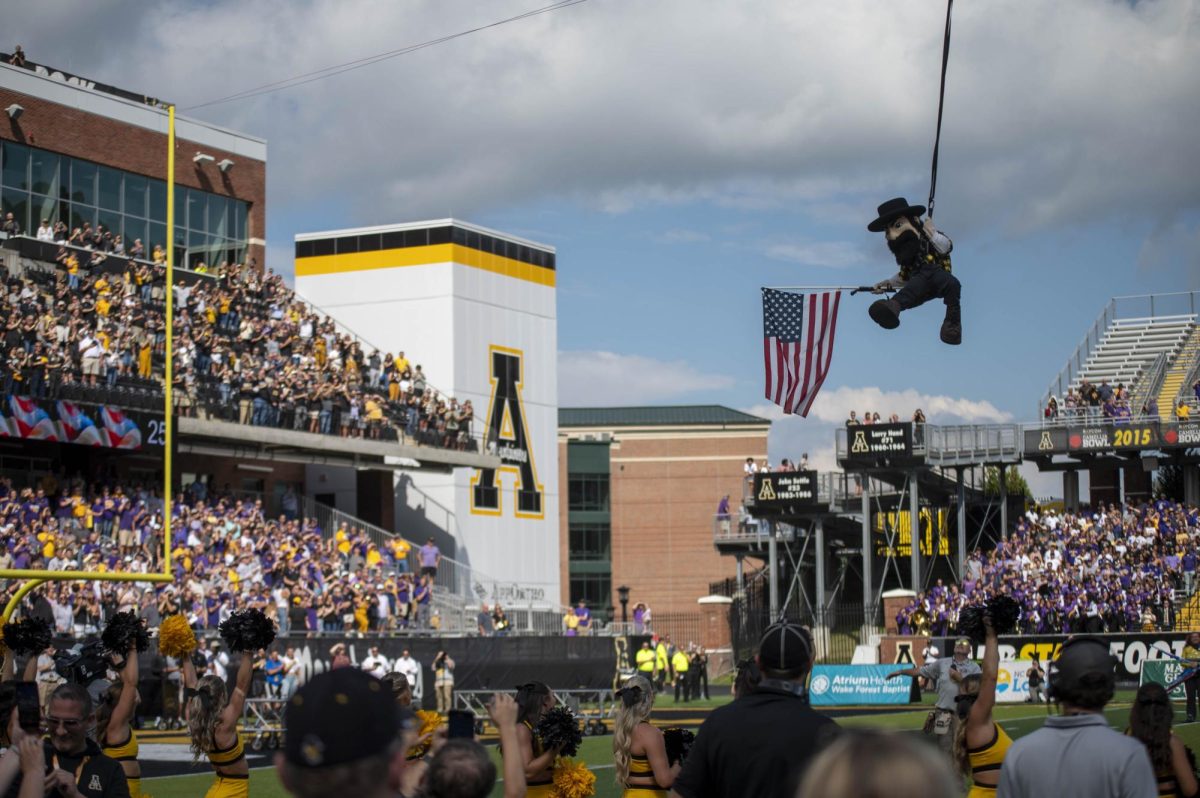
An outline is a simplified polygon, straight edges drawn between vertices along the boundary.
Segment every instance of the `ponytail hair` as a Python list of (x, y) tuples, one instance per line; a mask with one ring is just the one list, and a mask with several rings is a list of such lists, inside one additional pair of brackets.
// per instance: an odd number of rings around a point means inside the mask
[(187, 688), (185, 692), (188, 728), (191, 741), (190, 747), (196, 759), (217, 749), (215, 732), (228, 698), (225, 682), (216, 676), (210, 675), (201, 678), (195, 689)]
[(626, 789), (629, 772), (634, 731), (639, 724), (647, 720), (653, 707), (655, 694), (648, 680), (644, 676), (636, 675), (627, 680), (624, 685), (616, 694), (619, 698), (614, 726), (613, 748), (615, 768), (615, 779), (618, 787)]
[(517, 723), (527, 723), (531, 726), (536, 726), (541, 717), (544, 701), (551, 693), (549, 686), (542, 682), (534, 681), (519, 685), (515, 698), (518, 708)]
[(971, 708), (978, 697), (982, 679), (982, 675), (974, 674), (963, 678), (959, 686), (959, 694), (956, 698), (956, 713), (958, 721), (953, 744), (952, 760), (959, 772), (964, 776), (969, 775), (971, 771), (968, 747), (966, 743), (967, 723)]
[(1142, 742), (1146, 748), (1156, 773), (1170, 770), (1172, 759), (1170, 742), (1173, 711), (1168, 694), (1163, 686), (1149, 681), (1138, 689), (1130, 714), (1130, 735)]

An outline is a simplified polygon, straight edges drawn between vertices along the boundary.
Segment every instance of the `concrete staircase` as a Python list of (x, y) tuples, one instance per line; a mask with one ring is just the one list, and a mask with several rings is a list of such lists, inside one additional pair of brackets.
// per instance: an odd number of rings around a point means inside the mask
[(1200, 630), (1200, 591), (1188, 597), (1185, 604), (1179, 610), (1174, 629), (1187, 631)]
[(1187, 375), (1200, 357), (1200, 325), (1193, 329), (1168, 367), (1157, 396), (1160, 420), (1165, 422), (1174, 420), (1174, 410), (1177, 398)]

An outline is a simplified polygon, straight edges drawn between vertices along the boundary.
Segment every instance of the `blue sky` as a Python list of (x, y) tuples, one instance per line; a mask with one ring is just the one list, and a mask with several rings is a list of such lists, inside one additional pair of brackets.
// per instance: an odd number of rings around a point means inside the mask
[[(926, 0), (848, 0), (836, 3), (594, 0), (289, 91), (188, 112), (189, 106), (256, 85), (490, 22), (544, 4), (517, 0), (326, 0), (144, 4), (130, 0), (87, 6), (53, 0), (22, 12), (12, 32), (32, 59), (176, 102), (190, 114), (268, 138), (268, 265), (289, 273), (292, 235), (304, 231), (454, 216), (556, 245), (559, 249), (560, 403), (719, 403), (768, 413), (762, 405), (760, 285), (873, 283), (895, 271), (881, 239), (864, 230), (878, 203), (898, 194), (922, 203), (927, 195), (944, 5)], [(809, 451), (827, 464), (833, 428), (850, 408), (907, 414), (920, 403), (934, 422), (1024, 420), (1108, 299), (1115, 295), (1200, 289), (1200, 3), (1193, 1), (1029, 0), (1020, 4), (981, 0), (956, 8), (940, 166), (937, 221), (955, 240), (954, 267), (964, 287), (964, 344), (951, 349), (936, 339), (942, 309), (935, 304), (905, 315), (900, 330), (884, 333), (866, 318), (867, 297), (844, 299), (831, 375), (810, 419), (779, 419), (772, 440), (773, 459)]]

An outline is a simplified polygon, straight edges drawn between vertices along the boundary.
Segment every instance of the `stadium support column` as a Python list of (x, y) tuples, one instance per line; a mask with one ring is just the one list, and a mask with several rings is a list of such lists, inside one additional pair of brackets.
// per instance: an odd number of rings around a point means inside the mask
[(911, 589), (916, 593), (921, 591), (921, 580), (919, 504), (918, 472), (914, 470), (910, 474), (909, 482), (910, 502), (910, 541), (911, 563)]
[(822, 658), (828, 650), (828, 628), (825, 615), (826, 611), (826, 577), (825, 538), (823, 524), (823, 517), (818, 516), (815, 522), (816, 561), (815, 568), (815, 604), (814, 608), (817, 655)]
[(779, 596), (778, 577), (777, 524), (773, 521), (768, 521), (768, 549), (769, 583), (769, 607), (771, 623), (778, 619), (779, 611)]
[(869, 491), (870, 487), (869, 473), (863, 472), (861, 476), (862, 489), (861, 495), (862, 531), (862, 563), (864, 630), (863, 641), (873, 631), (874, 619), (874, 614), (872, 610), (873, 596), (873, 590), (870, 499)]
[(966, 506), (964, 476), (964, 470), (961, 466), (956, 469), (957, 483), (956, 487), (957, 497), (957, 557), (958, 579), (963, 581), (965, 572), (966, 540)]
[(1007, 467), (1003, 464), (998, 465), (1000, 500), (1000, 513), (1001, 535), (1001, 540), (1007, 540), (1008, 532), (1008, 501), (1007, 478)]
[(1079, 508), (1079, 488), (1080, 480), (1078, 470), (1068, 470), (1063, 472), (1063, 487), (1064, 509), (1069, 512), (1076, 512)]
[(1184, 503), (1189, 506), (1200, 505), (1200, 466), (1193, 464), (1183, 464), (1182, 468)]

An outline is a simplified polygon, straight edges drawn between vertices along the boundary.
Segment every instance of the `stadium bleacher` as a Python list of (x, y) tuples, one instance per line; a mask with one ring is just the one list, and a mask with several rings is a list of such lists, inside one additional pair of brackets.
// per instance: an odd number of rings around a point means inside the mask
[[(208, 271), (179, 270), (175, 287), (175, 402), (178, 414), (315, 433), (389, 440), (468, 451), (478, 450), (472, 405), (443, 395), (429, 385), (419, 365), (377, 350), (337, 327), (331, 318), (299, 299), (276, 274), (225, 262)], [(6, 394), (153, 409), (160, 406), (165, 347), (165, 289), (162, 265), (103, 250), (104, 238), (97, 236), (84, 248), (20, 237), (9, 238), (4, 245), (20, 255), (4, 278), (2, 298), (8, 308), (0, 357)]]

